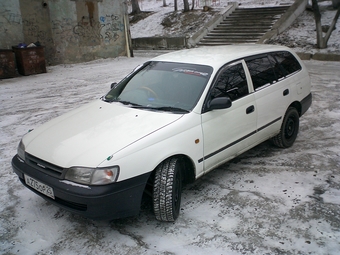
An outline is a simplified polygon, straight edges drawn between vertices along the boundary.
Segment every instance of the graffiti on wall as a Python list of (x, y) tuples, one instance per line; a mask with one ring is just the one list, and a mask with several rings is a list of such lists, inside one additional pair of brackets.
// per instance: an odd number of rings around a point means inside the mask
[(4, 33), (8, 31), (9, 31), (11, 26), (16, 26), (21, 25), (21, 15), (17, 13), (13, 12), (9, 10), (5, 10), (2, 8), (0, 8), (0, 32)]
[(73, 27), (74, 27), (74, 23), (72, 19), (68, 18), (63, 18), (65, 19), (57, 20), (52, 20), (51, 22), (51, 26), (53, 33), (57, 36), (55, 36), (57, 44), (59, 44), (63, 42), (66, 42), (74, 44), (78, 43), (78, 35), (74, 34)]
[(1, 17), (5, 20), (6, 20), (8, 24), (21, 24), (21, 15), (17, 13), (14, 13), (9, 10), (1, 10), (0, 13), (0, 17)]
[(103, 25), (104, 23), (104, 38), (103, 38), (106, 43), (110, 43), (111, 41), (115, 41), (119, 39), (119, 32), (123, 32), (124, 30), (124, 25), (122, 21), (121, 23), (121, 19), (119, 16), (115, 15), (106, 15), (105, 17), (103, 16), (100, 17), (100, 21)]
[(78, 22), (76, 26), (73, 27), (73, 33), (77, 35), (84, 41), (90, 42), (96, 45), (100, 44), (102, 38), (101, 31), (104, 25), (100, 23), (100, 22), (88, 17), (83, 17), (81, 21)]
[(58, 37), (59, 41), (74, 43), (78, 43), (82, 40), (89, 41), (97, 45), (102, 43), (107, 44), (117, 41), (120, 37), (119, 33), (124, 32), (124, 25), (119, 16), (115, 15), (108, 15), (100, 17), (99, 21), (91, 20), (84, 18), (80, 21), (75, 24), (71, 19), (52, 20), (52, 29), (54, 34)]
[(113, 42), (117, 41), (120, 37), (118, 33), (124, 31), (124, 25), (122, 22), (120, 17), (116, 15), (107, 15), (100, 17), (98, 22), (91, 19), (85, 17), (80, 21), (78, 23), (73, 29), (74, 34), (78, 35), (79, 37), (84, 38), (93, 42), (97, 42), (98, 45), (101, 41), (106, 44), (110, 44), (113, 40)]
[(24, 26), (24, 32), (25, 38), (29, 38), (32, 40), (34, 39), (42, 42), (45, 44), (49, 44), (53, 42), (53, 40), (51, 34), (47, 31), (45, 26), (38, 21), (34, 15), (32, 15), (26, 19), (22, 19), (22, 23)]

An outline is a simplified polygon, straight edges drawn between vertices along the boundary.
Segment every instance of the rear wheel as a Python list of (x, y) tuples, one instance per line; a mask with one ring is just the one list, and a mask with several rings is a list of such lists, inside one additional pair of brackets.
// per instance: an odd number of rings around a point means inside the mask
[(275, 145), (282, 148), (287, 148), (292, 146), (296, 139), (298, 133), (299, 127), (299, 116), (298, 111), (293, 107), (289, 107), (287, 111), (284, 118), (281, 128), (280, 133), (274, 137), (272, 139)]
[(156, 168), (153, 191), (153, 202), (154, 212), (157, 220), (162, 221), (168, 222), (172, 222), (176, 220), (179, 215), (180, 209), (182, 186), (181, 159), (174, 157), (168, 159), (164, 161)]

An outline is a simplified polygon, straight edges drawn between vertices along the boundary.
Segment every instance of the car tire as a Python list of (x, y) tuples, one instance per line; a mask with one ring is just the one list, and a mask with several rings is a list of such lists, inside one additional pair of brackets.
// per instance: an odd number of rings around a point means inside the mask
[(287, 111), (283, 120), (279, 134), (272, 138), (273, 143), (277, 146), (281, 148), (287, 148), (292, 146), (296, 139), (299, 129), (299, 116), (298, 111), (293, 107), (289, 107)]
[(181, 199), (182, 187), (181, 161), (178, 157), (174, 157), (166, 160), (161, 163), (156, 169), (154, 182), (153, 189), (153, 202), (154, 212), (157, 220), (167, 222), (173, 222), (179, 217)]

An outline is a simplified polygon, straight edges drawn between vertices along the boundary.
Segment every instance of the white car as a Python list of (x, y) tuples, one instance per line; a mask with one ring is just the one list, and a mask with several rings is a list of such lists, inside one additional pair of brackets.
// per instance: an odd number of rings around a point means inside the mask
[(17, 153), (12, 160), (13, 170), (25, 186), (52, 203), (75, 213), (94, 219), (114, 219), (138, 214), (143, 194), (149, 194), (152, 198), (155, 217), (161, 221), (174, 221), (179, 216), (182, 187), (183, 183), (191, 182), (220, 165), (268, 139), (272, 138), (274, 144), (283, 148), (292, 146), (299, 130), (299, 118), (305, 113), (312, 103), (311, 85), (309, 75), (304, 65), (294, 52), (285, 47), (268, 45), (233, 45), (229, 46), (206, 47), (177, 51), (154, 58), (140, 66), (111, 89), (106, 95), (99, 99), (48, 122), (25, 135), (19, 144)]

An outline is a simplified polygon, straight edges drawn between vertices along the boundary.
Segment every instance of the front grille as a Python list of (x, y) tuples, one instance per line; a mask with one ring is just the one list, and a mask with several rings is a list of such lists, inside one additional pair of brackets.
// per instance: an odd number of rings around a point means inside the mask
[(42, 172), (55, 177), (60, 178), (63, 172), (63, 168), (47, 162), (27, 153), (26, 153), (25, 157), (26, 159), (26, 163), (29, 165)]

